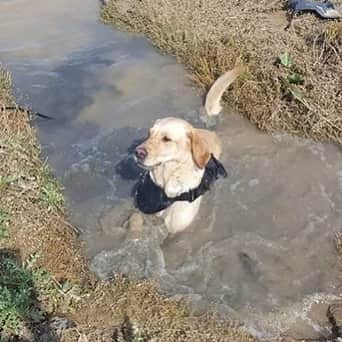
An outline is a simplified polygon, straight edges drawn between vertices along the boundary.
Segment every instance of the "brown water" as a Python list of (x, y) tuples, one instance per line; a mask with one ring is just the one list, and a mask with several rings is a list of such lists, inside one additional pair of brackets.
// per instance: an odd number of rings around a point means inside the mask
[(128, 232), (123, 223), (134, 210), (130, 197), (130, 191), (134, 181), (121, 179), (114, 166), (127, 155), (127, 149), (133, 141), (144, 136), (146, 130), (156, 118), (170, 115), (183, 117), (200, 126), (197, 113), (201, 110), (201, 100), (190, 87), (183, 68), (171, 58), (159, 54), (142, 38), (112, 30), (98, 22), (98, 5), (95, 0), (51, 1), (12, 0), (0, 2), (0, 59), (12, 73), (19, 102), (30, 105), (34, 110), (56, 117), (54, 121), (36, 120), (39, 136), (47, 159), (64, 185), (72, 221), (82, 230), (88, 254), (92, 259), (92, 268), (100, 277), (107, 277), (113, 272), (126, 272), (138, 277), (153, 277), (159, 280), (163, 292), (190, 299), (197, 310), (213, 307), (223, 313), (243, 320), (252, 332), (266, 337), (279, 330), (285, 330), (299, 318), (308, 321), (307, 308), (314, 302), (331, 300), (329, 294), (338, 294), (339, 279), (333, 242), (334, 233), (342, 227), (342, 161), (340, 148), (282, 135), (271, 136), (260, 133), (239, 117), (229, 114), (217, 124), (217, 130), (224, 143), (223, 161), (230, 173), (227, 179), (219, 182), (213, 191), (204, 197), (199, 217), (188, 230), (172, 238), (168, 238), (160, 221), (145, 216), (145, 224), (134, 232)]

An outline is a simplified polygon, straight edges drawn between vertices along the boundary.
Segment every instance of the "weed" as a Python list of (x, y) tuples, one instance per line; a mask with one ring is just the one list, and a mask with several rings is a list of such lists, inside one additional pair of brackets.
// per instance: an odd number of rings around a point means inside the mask
[(298, 73), (295, 72), (288, 75), (287, 80), (288, 78), (289, 83), (294, 84), (303, 84), (304, 82), (304, 80), (302, 76)]
[(132, 342), (146, 342), (146, 338), (144, 336), (142, 332), (138, 331), (136, 332), (135, 332), (134, 336), (133, 334)]
[(294, 99), (304, 105), (308, 109), (312, 109), (305, 98), (303, 91), (297, 86), (304, 83), (304, 79), (300, 73), (296, 69), (292, 56), (287, 52), (285, 52), (278, 57), (280, 65), (284, 68), (285, 75), (281, 77), (282, 87), (285, 97), (289, 97)]
[(293, 64), (293, 60), (289, 53), (287, 52), (284, 53), (279, 56), (279, 60), (282, 66), (286, 67), (287, 68), (291, 68), (291, 67)]
[(61, 192), (61, 188), (57, 181), (52, 177), (47, 168), (46, 167), (43, 173), (43, 181), (41, 189), (41, 195), (40, 197), (43, 202), (48, 206), (48, 210), (50, 211), (54, 210), (63, 211), (64, 201), (64, 200), (63, 196)]
[(71, 301), (76, 302), (89, 294), (89, 290), (84, 286), (74, 284), (66, 280), (62, 282), (57, 281), (50, 272), (48, 272), (45, 268), (36, 266), (38, 261), (40, 257), (39, 253), (33, 253), (24, 264), (24, 268), (32, 273), (32, 278), (38, 291), (39, 295), (39, 299), (45, 302), (49, 302), (50, 310), (54, 310), (60, 302), (65, 301), (70, 303)]
[(32, 272), (22, 267), (12, 258), (5, 257), (1, 262), (0, 275), (0, 315), (1, 337), (12, 334), (18, 334), (23, 326), (23, 322), (33, 323), (39, 321), (43, 318), (42, 313), (36, 302), (36, 291)]
[(11, 184), (12, 180), (12, 177), (4, 176), (0, 176), (0, 189), (3, 188), (4, 188)]
[(0, 226), (0, 239), (5, 239), (9, 237), (9, 233), (7, 228), (2, 226)]
[[(36, 267), (36, 263), (39, 258), (39, 254), (33, 254), (21, 265), (12, 257), (6, 255), (1, 258), (0, 277), (0, 337), (8, 336), (19, 333), (24, 324), (28, 326), (44, 319), (45, 314), (40, 307), (40, 302), (48, 302), (52, 311), (63, 296), (69, 295), (67, 291), (63, 292), (63, 286), (53, 278), (51, 274), (41, 267)], [(74, 288), (68, 283), (68, 292)]]

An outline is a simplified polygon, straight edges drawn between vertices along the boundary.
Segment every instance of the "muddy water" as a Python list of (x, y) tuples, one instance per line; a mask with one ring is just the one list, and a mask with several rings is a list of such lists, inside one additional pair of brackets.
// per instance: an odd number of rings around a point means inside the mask
[(341, 228), (342, 214), (342, 168), (341, 149), (333, 145), (321, 144), (282, 135), (268, 136), (257, 131), (243, 120), (231, 114), (222, 119), (216, 128), (224, 143), (223, 161), (231, 175), (226, 180), (220, 181), (212, 192), (205, 196), (198, 218), (188, 230), (174, 237), (168, 237), (161, 222), (152, 217), (145, 217), (143, 226), (136, 215), (127, 223), (127, 218), (135, 211), (129, 194), (135, 181), (130, 179), (129, 169), (124, 165), (119, 173), (115, 166), (128, 155), (127, 149), (134, 140), (144, 137), (146, 130), (156, 118), (169, 115), (184, 117), (199, 126), (198, 114), (202, 101), (189, 86), (183, 69), (174, 59), (158, 54), (143, 38), (114, 31), (98, 22), (98, 5), (95, 0), (51, 1), (12, 0), (0, 2), (0, 59), (12, 73), (19, 101), (57, 119), (52, 121), (40, 120), (36, 121), (45, 156), (64, 186), (72, 221), (81, 229), (95, 273), (104, 278), (115, 272), (130, 273), (137, 277), (153, 277), (159, 280), (162, 290), (169, 294), (189, 299), (198, 311), (212, 307), (224, 314), (245, 321), (250, 330), (267, 337), (278, 329), (285, 330), (300, 319), (310, 323), (305, 313), (313, 302), (330, 300), (328, 294), (338, 294), (338, 272), (333, 244), (333, 234)]

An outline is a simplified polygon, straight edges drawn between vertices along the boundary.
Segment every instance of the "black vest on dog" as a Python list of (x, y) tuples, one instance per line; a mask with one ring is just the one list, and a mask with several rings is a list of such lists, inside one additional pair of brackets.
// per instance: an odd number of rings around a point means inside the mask
[(172, 198), (168, 197), (162, 188), (154, 183), (151, 178), (148, 171), (144, 172), (141, 176), (135, 188), (134, 198), (135, 200), (135, 206), (145, 214), (153, 214), (165, 209), (175, 202), (178, 201), (185, 201), (192, 202), (209, 190), (211, 185), (220, 177), (226, 177), (227, 175), (225, 168), (214, 156), (212, 156), (205, 168), (205, 172), (202, 178), (200, 185), (197, 187)]

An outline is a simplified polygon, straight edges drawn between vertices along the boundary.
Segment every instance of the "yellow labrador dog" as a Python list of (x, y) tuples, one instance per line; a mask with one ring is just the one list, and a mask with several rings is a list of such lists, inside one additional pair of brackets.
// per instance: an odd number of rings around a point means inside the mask
[[(217, 135), (213, 132), (201, 129), (197, 129), (184, 120), (177, 118), (169, 117), (163, 119), (157, 120), (151, 129), (148, 139), (136, 148), (136, 157), (140, 165), (148, 169), (152, 181), (161, 188), (170, 199), (179, 196), (179, 195), (197, 187), (201, 182), (205, 171), (205, 167), (212, 155), (218, 160), (221, 154), (221, 144)], [(177, 201), (158, 214), (163, 216), (166, 225), (170, 233), (176, 233), (183, 230), (191, 223), (198, 212), (201, 200), (201, 196), (192, 202), (184, 201)]]
[[(164, 190), (164, 192), (168, 198), (174, 198), (199, 186), (204, 175), (206, 166), (212, 156), (218, 160), (222, 150), (220, 141), (216, 133), (207, 130), (194, 128), (191, 124), (180, 118), (169, 117), (157, 120), (150, 130), (148, 138), (136, 148), (135, 152), (136, 158), (139, 164), (149, 171), (150, 180), (160, 188)], [(190, 225), (198, 212), (201, 201), (201, 196), (192, 201), (176, 201), (166, 208), (158, 213), (164, 218), (164, 221), (170, 233), (176, 233), (181, 231)], [(224, 91), (235, 79), (238, 75), (239, 69), (235, 68), (222, 76), (216, 81), (208, 93), (205, 106), (208, 115), (217, 115), (221, 109), (220, 100)]]

